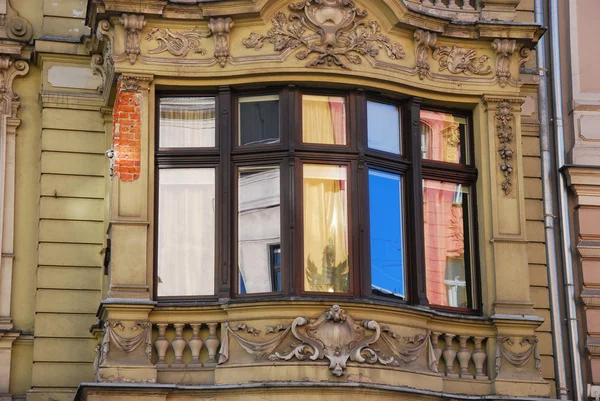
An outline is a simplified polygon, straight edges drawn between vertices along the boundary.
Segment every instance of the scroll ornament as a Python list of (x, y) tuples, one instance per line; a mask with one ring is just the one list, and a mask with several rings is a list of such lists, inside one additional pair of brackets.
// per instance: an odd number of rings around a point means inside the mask
[(516, 40), (500, 39), (495, 39), (492, 43), (492, 47), (496, 53), (496, 76), (500, 86), (504, 88), (507, 82), (509, 82), (511, 77), (510, 66), (510, 60), (516, 48)]
[(104, 323), (104, 336), (100, 345), (96, 347), (97, 355), (97, 360), (95, 364), (96, 369), (103, 365), (110, 351), (111, 344), (116, 346), (120, 350), (127, 353), (130, 353), (137, 349), (140, 345), (145, 344), (144, 351), (149, 361), (152, 355), (152, 331), (150, 322), (136, 322), (130, 330), (137, 331), (142, 330), (136, 336), (129, 338), (122, 337), (115, 329), (119, 329), (122, 333), (127, 329), (120, 321)]
[(250, 36), (242, 41), (245, 47), (258, 50), (262, 48), (265, 40), (273, 44), (275, 51), (282, 52), (303, 49), (296, 53), (296, 59), (303, 60), (315, 55), (305, 66), (312, 67), (323, 64), (329, 66), (335, 65), (345, 69), (349, 68), (345, 61), (354, 64), (361, 64), (364, 57), (376, 58), (382, 48), (390, 59), (395, 60), (404, 58), (405, 54), (401, 45), (391, 42), (389, 38), (381, 33), (381, 26), (375, 21), (362, 21), (367, 15), (367, 11), (358, 9), (352, 0), (308, 0), (298, 3), (290, 3), (289, 8), (294, 12), (287, 16), (281, 11), (271, 20), (273, 27), (264, 35), (253, 32)]
[(140, 40), (142, 28), (146, 25), (146, 21), (144, 19), (144, 15), (124, 14), (120, 17), (120, 21), (123, 25), (126, 32), (125, 49), (125, 53), (128, 56), (130, 64), (133, 65), (140, 54)]
[(149, 54), (158, 54), (166, 51), (175, 56), (182, 58), (186, 57), (191, 52), (203, 55), (207, 52), (200, 46), (200, 40), (211, 35), (210, 31), (198, 31), (196, 28), (181, 32), (175, 32), (168, 29), (152, 28), (146, 36), (146, 40), (156, 40), (160, 45), (156, 48), (148, 51)]
[(215, 46), (214, 57), (218, 62), (221, 67), (225, 66), (230, 54), (230, 50), (229, 33), (234, 24), (231, 17), (221, 17), (209, 19), (209, 30), (205, 31), (200, 31), (195, 28), (181, 32), (177, 32), (167, 29), (154, 28), (150, 30), (145, 39), (149, 42), (153, 40), (158, 42), (159, 46), (148, 51), (149, 54), (159, 54), (164, 52), (168, 52), (173, 55), (180, 58), (184, 58), (191, 53), (206, 55), (206, 50), (201, 47), (201, 39), (208, 38), (214, 35), (215, 41)]
[[(308, 318), (298, 317), (289, 325), (267, 326), (266, 334), (277, 334), (269, 340), (262, 342), (246, 339), (237, 333), (241, 331), (251, 334), (255, 337), (259, 336), (259, 331), (244, 324), (233, 326), (226, 323), (222, 336), (219, 364), (225, 363), (229, 357), (229, 337), (233, 338), (244, 350), (260, 359), (267, 357), (271, 361), (280, 360), (288, 361), (294, 358), (301, 361), (308, 359), (314, 361), (327, 359), (333, 375), (338, 376), (344, 375), (348, 360), (352, 362), (398, 366), (400, 361), (408, 364), (415, 361), (421, 354), (424, 348), (428, 347), (429, 366), (432, 371), (436, 361), (431, 344), (429, 333), (410, 337), (399, 337), (386, 326), (381, 328), (375, 320), (364, 321), (359, 324), (343, 309), (335, 305), (322, 313), (316, 320), (311, 322)], [(275, 351), (290, 332), (301, 343), (293, 343), (291, 352)], [(388, 346), (393, 355), (389, 357), (382, 355), (380, 351), (371, 346), (381, 339)], [(400, 344), (401, 339), (408, 345)]]
[(500, 143), (500, 147), (498, 151), (502, 162), (500, 165), (500, 169), (504, 177), (501, 187), (506, 196), (510, 193), (510, 188), (512, 185), (511, 177), (513, 172), (513, 167), (511, 163), (513, 156), (513, 150), (510, 146), (513, 139), (513, 129), (512, 125), (514, 115), (513, 115), (510, 102), (506, 101), (502, 101), (497, 107), (497, 111), (495, 115), (496, 121), (496, 132)]
[(421, 80), (430, 74), (429, 53), (431, 49), (435, 48), (435, 44), (438, 36), (432, 32), (420, 30), (416, 30), (414, 34), (415, 49), (416, 69)]
[(471, 50), (453, 45), (452, 47), (444, 46), (436, 47), (432, 55), (434, 60), (439, 60), (439, 71), (449, 70), (452, 74), (477, 75), (485, 75), (491, 72), (492, 68), (488, 65), (485, 65), (489, 58), (488, 56), (484, 55), (477, 57), (476, 51), (472, 49)]
[(511, 346), (515, 343), (508, 337), (497, 337), (497, 346), (495, 358), (495, 366), (496, 374), (498, 375), (502, 366), (502, 360), (503, 358), (515, 367), (524, 367), (531, 359), (533, 357), (535, 361), (535, 367), (540, 374), (541, 372), (541, 359), (538, 347), (538, 339), (535, 337), (524, 337), (519, 343), (522, 348), (529, 345), (528, 349), (520, 353), (509, 350), (504, 344)]

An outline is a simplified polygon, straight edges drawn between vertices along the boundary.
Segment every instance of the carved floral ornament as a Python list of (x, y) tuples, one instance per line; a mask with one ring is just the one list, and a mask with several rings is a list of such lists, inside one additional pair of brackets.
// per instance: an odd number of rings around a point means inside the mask
[(501, 187), (505, 195), (509, 195), (511, 191), (513, 170), (512, 159), (514, 155), (514, 151), (512, 145), (513, 138), (514, 116), (510, 100), (506, 99), (503, 100), (497, 105), (495, 114), (496, 132), (500, 145), (498, 151), (502, 161), (499, 166), (504, 178)]
[(347, 63), (355, 64), (361, 64), (363, 58), (376, 58), (382, 49), (391, 60), (402, 59), (406, 56), (401, 45), (394, 43), (386, 36), (380, 33), (382, 29), (377, 21), (362, 21), (368, 14), (366, 10), (359, 9), (352, 0), (308, 0), (304, 2), (289, 4), (289, 9), (293, 11), (289, 16), (280, 11), (271, 21), (274, 26), (265, 34), (253, 33), (241, 42), (248, 48), (261, 49), (266, 41), (272, 43), (276, 52), (288, 52), (300, 49), (296, 54), (296, 58), (300, 60), (310, 59), (305, 66), (311, 67), (323, 64), (329, 66), (335, 65), (349, 70)]

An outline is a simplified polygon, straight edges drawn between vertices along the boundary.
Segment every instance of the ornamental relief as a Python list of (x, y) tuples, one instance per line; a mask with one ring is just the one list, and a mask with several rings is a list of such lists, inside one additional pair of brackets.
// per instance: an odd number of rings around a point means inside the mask
[[(507, 84), (518, 86), (521, 82), (511, 75), (511, 64), (523, 65), (529, 54), (528, 48), (518, 49), (515, 40), (497, 39), (488, 45), (489, 50), (461, 46), (451, 43), (438, 44), (438, 33), (419, 29), (414, 32), (412, 42), (404, 37), (384, 34), (380, 22), (368, 19), (368, 10), (358, 7), (354, 0), (308, 0), (303, 2), (287, 4), (289, 12), (279, 11), (270, 20), (271, 27), (262, 32), (243, 25), (233, 37), (234, 22), (231, 17), (210, 18), (205, 28), (191, 27), (184, 29), (146, 26), (148, 22), (143, 15), (123, 14), (120, 19), (124, 31), (124, 47), (121, 53), (112, 54), (113, 34), (109, 21), (99, 21), (97, 32), (99, 38), (108, 42), (107, 51), (93, 60), (93, 68), (104, 78), (113, 67), (112, 62), (122, 62), (167, 65), (178, 64), (202, 68), (218, 65), (224, 68), (228, 65), (237, 66), (256, 63), (281, 63), (293, 54), (295, 59), (305, 61), (304, 66), (338, 68), (349, 70), (367, 61), (374, 70), (408, 78), (418, 76), (420, 80), (442, 81), (457, 81), (485, 85), (497, 83), (504, 88)], [(405, 56), (412, 45), (413, 60)], [(265, 51), (267, 44), (272, 45), (272, 52)], [(515, 51), (519, 52), (517, 60), (512, 57)], [(239, 54), (231, 54), (232, 46)]]
[(402, 46), (396, 43), (392, 43), (388, 37), (380, 33), (382, 29), (377, 21), (361, 21), (368, 15), (367, 11), (357, 8), (352, 0), (309, 0), (305, 2), (288, 4), (291, 11), (296, 11), (287, 16), (281, 11), (271, 20), (273, 27), (265, 34), (251, 33), (249, 37), (241, 41), (245, 47), (260, 50), (263, 46), (265, 41), (272, 43), (275, 51), (282, 52), (300, 49), (296, 54), (296, 58), (300, 60), (308, 59), (306, 67), (313, 67), (319, 65), (338, 66), (349, 70), (348, 64), (361, 64), (364, 57), (376, 58), (382, 50), (386, 53), (389, 59), (396, 60), (405, 58), (405, 54)]
[[(437, 372), (437, 362), (428, 331), (412, 336), (401, 336), (395, 333), (387, 326), (381, 326), (375, 320), (355, 321), (347, 311), (335, 304), (322, 313), (315, 320), (304, 317), (298, 317), (289, 324), (280, 324), (276, 326), (267, 326), (265, 334), (274, 334), (264, 341), (258, 338), (261, 331), (241, 323), (236, 325), (225, 323), (222, 332), (219, 364), (225, 364), (230, 358), (230, 339), (234, 340), (243, 350), (256, 357), (257, 361), (263, 360), (278, 361), (313, 361), (326, 360), (333, 375), (339, 377), (345, 374), (348, 361), (364, 364), (398, 367), (403, 366), (412, 366), (416, 371), (424, 368), (413, 364), (421, 356), (425, 356), (428, 371)], [(292, 342), (286, 341), (290, 333), (293, 338)], [(241, 333), (249, 333), (252, 337), (240, 335)]]

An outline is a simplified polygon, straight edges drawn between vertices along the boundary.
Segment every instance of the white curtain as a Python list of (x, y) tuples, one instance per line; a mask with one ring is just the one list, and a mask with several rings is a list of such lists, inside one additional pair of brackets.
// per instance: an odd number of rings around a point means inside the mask
[(162, 98), (160, 101), (160, 114), (159, 147), (163, 148), (176, 147), (215, 147), (215, 97), (195, 97), (193, 98)]
[(213, 295), (215, 286), (214, 274), (215, 270), (215, 168), (186, 168), (184, 169), (159, 169), (159, 176), (158, 256), (158, 296)]

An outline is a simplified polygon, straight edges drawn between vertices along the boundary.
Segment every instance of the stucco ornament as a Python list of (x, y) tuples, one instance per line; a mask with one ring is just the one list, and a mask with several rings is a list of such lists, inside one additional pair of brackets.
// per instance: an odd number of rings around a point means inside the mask
[(502, 359), (504, 359), (515, 367), (522, 367), (534, 357), (535, 363), (535, 368), (541, 375), (541, 357), (538, 348), (538, 339), (535, 337), (525, 337), (518, 343), (522, 347), (530, 346), (524, 352), (514, 352), (507, 348), (505, 344), (511, 346), (515, 343), (508, 337), (497, 337), (497, 346), (495, 358), (495, 362), (496, 374), (499, 374), (502, 366)]
[(123, 25), (126, 31), (125, 46), (125, 53), (128, 57), (131, 65), (135, 64), (137, 58), (140, 54), (140, 45), (141, 31), (146, 24), (144, 19), (144, 15), (126, 14), (122, 14), (120, 21)]
[(261, 49), (265, 40), (273, 43), (275, 51), (282, 52), (298, 49), (303, 49), (296, 53), (296, 59), (303, 60), (313, 56), (306, 66), (311, 67), (323, 64), (329, 66), (335, 65), (349, 70), (345, 61), (354, 64), (361, 64), (363, 57), (376, 58), (382, 48), (388, 57), (393, 60), (405, 58), (405, 54), (401, 45), (391, 42), (388, 37), (380, 33), (382, 27), (375, 21), (360, 21), (367, 16), (367, 11), (358, 9), (352, 0), (308, 0), (304, 2), (289, 4), (289, 8), (294, 12), (287, 16), (281, 11), (272, 20), (273, 27), (264, 35), (252, 32), (250, 36), (241, 42), (248, 48)]
[(434, 48), (438, 36), (432, 32), (420, 30), (416, 30), (414, 34), (415, 53), (416, 65), (416, 69), (421, 80), (430, 74), (429, 55), (430, 50)]
[(472, 49), (471, 50), (455, 45), (451, 47), (445, 46), (437, 47), (434, 51), (432, 56), (434, 60), (439, 60), (439, 71), (447, 70), (454, 74), (477, 75), (485, 75), (491, 72), (492, 68), (488, 65), (484, 64), (489, 60), (489, 56), (484, 55), (477, 57), (476, 51)]
[[(111, 345), (115, 346), (120, 350), (126, 353), (132, 352), (144, 343), (144, 351), (148, 359), (151, 360), (152, 350), (152, 330), (150, 322), (137, 322), (131, 327), (127, 329), (121, 321), (109, 322), (104, 323), (104, 336), (100, 345), (96, 348), (97, 354), (96, 369), (102, 366), (110, 352)], [(118, 333), (115, 329), (119, 329), (120, 332), (124, 332), (127, 330), (135, 332), (140, 332), (132, 337), (124, 337)]]
[(381, 333), (380, 325), (375, 320), (367, 320), (358, 325), (348, 313), (337, 305), (332, 307), (321, 314), (317, 320), (311, 323), (307, 318), (299, 317), (292, 322), (291, 331), (295, 338), (301, 341), (291, 352), (284, 354), (276, 352), (268, 357), (272, 360), (289, 360), (293, 358), (300, 360), (308, 358), (313, 361), (326, 358), (329, 360), (329, 366), (334, 376), (343, 376), (345, 371), (348, 359), (355, 362), (387, 365), (397, 363), (393, 357), (386, 358), (368, 346), (379, 340)]
[(173, 55), (182, 58), (187, 56), (190, 52), (202, 55), (206, 53), (205, 49), (200, 47), (200, 40), (211, 35), (211, 31), (198, 31), (196, 28), (181, 32), (175, 32), (168, 29), (152, 28), (146, 36), (146, 40), (156, 40), (160, 45), (156, 48), (148, 51), (149, 54), (157, 54), (165, 52), (168, 52)]
[(511, 78), (510, 65), (511, 59), (513, 54), (516, 49), (516, 40), (500, 39), (495, 39), (492, 43), (492, 47), (496, 53), (496, 76), (501, 87), (505, 87)]
[(510, 193), (510, 189), (512, 185), (511, 179), (513, 171), (512, 161), (513, 155), (513, 149), (510, 145), (513, 139), (513, 122), (514, 116), (510, 102), (506, 101), (502, 101), (497, 107), (497, 111), (495, 115), (496, 121), (496, 132), (499, 140), (500, 146), (498, 150), (502, 162), (500, 165), (500, 169), (504, 177), (504, 181), (501, 183), (501, 187), (506, 196)]

